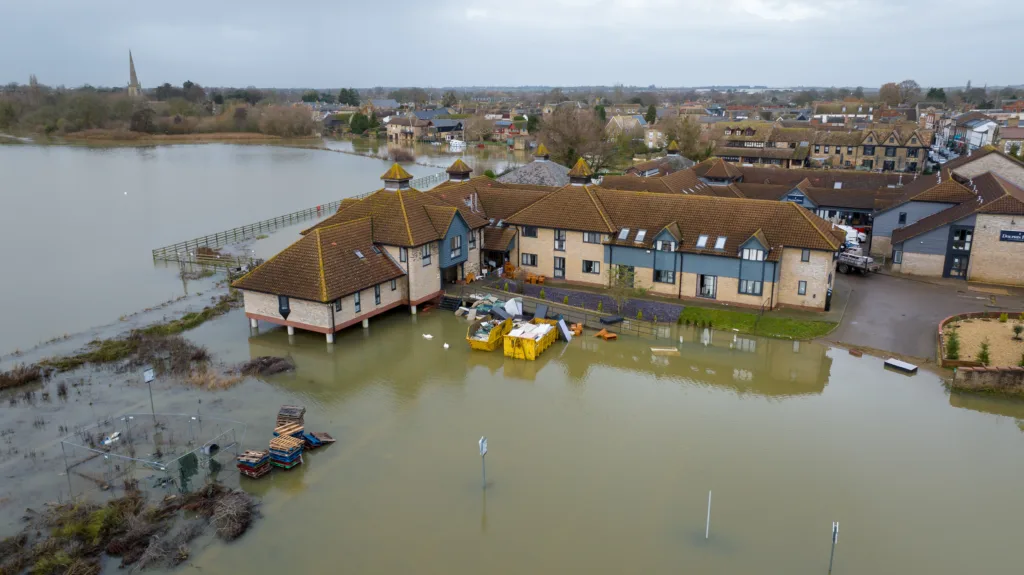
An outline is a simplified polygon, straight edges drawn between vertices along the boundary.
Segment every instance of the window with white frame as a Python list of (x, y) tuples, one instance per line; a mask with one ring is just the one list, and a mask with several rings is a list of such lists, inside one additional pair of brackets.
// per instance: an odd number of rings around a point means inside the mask
[(893, 258), (892, 260), (894, 264), (901, 264), (902, 262), (902, 257), (903, 253), (902, 250), (894, 250), (893, 254)]
[(598, 244), (601, 243), (601, 234), (594, 232), (583, 232), (583, 242), (586, 243)]
[(450, 239), (450, 257), (453, 259), (458, 258), (462, 256), (462, 235), (456, 235)]
[(664, 283), (675, 284), (675, 272), (672, 270), (654, 270), (654, 281), (658, 283)]
[(407, 248), (403, 247), (399, 247), (399, 256), (400, 262), (407, 262), (408, 258), (408, 252)]
[(676, 245), (674, 241), (668, 241), (658, 240), (656, 243), (656, 251), (672, 252), (676, 250)]
[(556, 229), (554, 232), (554, 251), (565, 251), (566, 243), (567, 232), (565, 230)]
[(537, 254), (522, 253), (521, 256), (521, 265), (525, 266), (536, 267), (537, 265)]
[(807, 282), (802, 280), (798, 282), (798, 295), (806, 295), (807, 283)]
[(750, 295), (762, 295), (762, 281), (746, 280), (739, 280), (739, 293)]
[(421, 258), (424, 266), (429, 266), (431, 263), (431, 247), (429, 243), (421, 247)]
[(696, 245), (697, 248), (705, 248), (707, 244), (708, 239), (708, 235), (699, 235), (698, 238)]
[(763, 261), (765, 252), (762, 250), (751, 248), (744, 248), (742, 251), (742, 259), (746, 260), (757, 261)]
[(583, 260), (582, 265), (582, 269), (583, 273), (592, 274), (600, 274), (600, 261)]
[(522, 233), (523, 237), (536, 238), (538, 234), (538, 228), (535, 226), (522, 226)]

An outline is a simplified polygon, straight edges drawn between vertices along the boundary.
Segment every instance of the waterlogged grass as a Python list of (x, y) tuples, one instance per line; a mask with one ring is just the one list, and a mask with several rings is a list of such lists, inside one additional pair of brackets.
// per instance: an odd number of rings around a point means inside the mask
[(785, 339), (808, 340), (827, 335), (836, 327), (837, 323), (824, 321), (796, 319), (771, 315), (761, 316), (755, 313), (690, 307), (686, 307), (679, 319), (679, 323), (685, 325), (694, 325), (722, 330), (737, 330), (743, 333), (760, 336)]
[(30, 366), (18, 366), (10, 371), (0, 373), (0, 388), (23, 385), (39, 379), (44, 375), (53, 372), (67, 372), (89, 364), (98, 365), (119, 362), (140, 356), (147, 361), (165, 348), (171, 351), (172, 361), (179, 357), (184, 362), (204, 361), (210, 357), (201, 348), (193, 349), (170, 339), (226, 313), (240, 300), (240, 292), (233, 291), (223, 296), (214, 304), (198, 312), (189, 313), (175, 320), (138, 329), (116, 338), (92, 341), (82, 350), (73, 354), (44, 359)]

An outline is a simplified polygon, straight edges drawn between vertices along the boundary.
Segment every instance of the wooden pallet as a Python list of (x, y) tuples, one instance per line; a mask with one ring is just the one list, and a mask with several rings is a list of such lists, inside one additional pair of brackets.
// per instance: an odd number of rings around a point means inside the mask
[(311, 432), (310, 435), (311, 435), (325, 444), (329, 443), (333, 443), (337, 440), (329, 434), (325, 432)]
[(238, 463), (246, 463), (257, 464), (264, 459), (269, 457), (269, 451), (265, 451), (247, 450), (236, 458)]
[(277, 426), (274, 431), (275, 434), (281, 436), (300, 436), (304, 430), (304, 425), (301, 423), (287, 423), (282, 425)]
[(303, 440), (301, 439), (290, 436), (278, 436), (271, 439), (269, 445), (272, 450), (275, 450), (285, 452), (289, 452), (296, 449), (301, 449), (304, 444)]

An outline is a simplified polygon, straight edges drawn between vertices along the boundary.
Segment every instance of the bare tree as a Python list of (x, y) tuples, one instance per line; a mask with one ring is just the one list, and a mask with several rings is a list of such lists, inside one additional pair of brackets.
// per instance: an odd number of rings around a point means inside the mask
[(605, 138), (604, 126), (592, 110), (564, 106), (558, 108), (544, 120), (540, 134), (540, 141), (544, 143), (555, 161), (567, 166), (572, 166), (579, 157), (584, 157), (595, 174), (613, 164), (615, 156), (615, 144)]
[(466, 141), (474, 141), (483, 140), (492, 134), (494, 126), (494, 120), (488, 120), (481, 116), (473, 116), (464, 120), (463, 123)]
[(668, 141), (676, 141), (680, 149), (680, 154), (687, 158), (697, 161), (704, 148), (701, 144), (700, 139), (701, 129), (697, 122), (687, 115), (683, 115), (667, 120), (663, 130)]
[(879, 91), (879, 99), (890, 106), (896, 106), (900, 103), (901, 97), (900, 86), (892, 82), (882, 85)]
[(900, 101), (906, 104), (914, 104), (920, 99), (921, 89), (920, 85), (915, 81), (911, 79), (908, 79), (901, 82), (898, 86), (899, 87)]

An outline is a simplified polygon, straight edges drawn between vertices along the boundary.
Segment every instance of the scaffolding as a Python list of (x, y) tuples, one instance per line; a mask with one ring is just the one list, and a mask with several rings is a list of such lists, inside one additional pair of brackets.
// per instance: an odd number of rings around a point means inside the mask
[(167, 489), (187, 493), (216, 480), (222, 469), (232, 470), (233, 458), (237, 457), (240, 444), (244, 439), (245, 425), (237, 421), (197, 414), (172, 414), (133, 413), (103, 420), (93, 425), (81, 428), (60, 441), (69, 491), (73, 495), (97, 488), (105, 491), (151, 489)]

